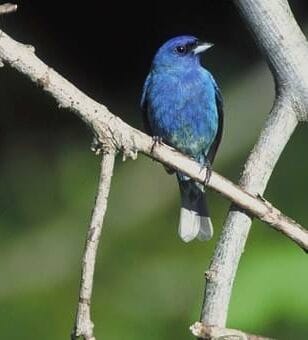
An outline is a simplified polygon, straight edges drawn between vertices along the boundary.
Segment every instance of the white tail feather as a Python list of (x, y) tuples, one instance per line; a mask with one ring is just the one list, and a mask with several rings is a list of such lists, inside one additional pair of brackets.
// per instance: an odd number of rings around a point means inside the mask
[(198, 239), (202, 241), (206, 241), (211, 239), (213, 236), (213, 226), (210, 217), (203, 216), (199, 216), (200, 220), (200, 225), (199, 232), (197, 236)]
[(178, 231), (179, 235), (184, 242), (188, 242), (192, 240), (197, 237), (201, 240), (210, 240), (213, 235), (213, 227), (210, 218), (205, 216), (201, 216), (195, 211), (187, 209), (182, 207), (181, 209), (179, 226)]

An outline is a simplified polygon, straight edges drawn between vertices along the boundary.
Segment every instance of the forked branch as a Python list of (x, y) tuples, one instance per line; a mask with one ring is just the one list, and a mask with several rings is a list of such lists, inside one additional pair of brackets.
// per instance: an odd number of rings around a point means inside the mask
[[(93, 131), (99, 142), (107, 141), (117, 149), (123, 151), (124, 156), (135, 158), (139, 151), (160, 162), (183, 172), (200, 183), (204, 183), (206, 178), (206, 170), (201, 168), (199, 164), (166, 145), (160, 145), (152, 148), (153, 142), (150, 137), (138, 130), (133, 128), (111, 113), (106, 107), (90, 98), (63, 77), (40, 60), (35, 54), (33, 49), (14, 40), (0, 30), (0, 60), (26, 75), (56, 99), (60, 107), (67, 108), (76, 113)], [(214, 172), (209, 181), (208, 186), (234, 202), (238, 206), (248, 211), (251, 215), (255, 216), (283, 233), (290, 238), (306, 251), (308, 250), (308, 231), (292, 220), (288, 218), (266, 201), (257, 197), (257, 192), (250, 194), (228, 180)]]

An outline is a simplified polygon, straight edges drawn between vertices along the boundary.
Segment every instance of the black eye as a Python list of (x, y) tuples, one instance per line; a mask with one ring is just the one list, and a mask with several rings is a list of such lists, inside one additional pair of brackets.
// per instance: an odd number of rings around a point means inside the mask
[(179, 45), (181, 46), (177, 46), (175, 49), (178, 54), (182, 55), (186, 54), (187, 50), (186, 46), (184, 45)]

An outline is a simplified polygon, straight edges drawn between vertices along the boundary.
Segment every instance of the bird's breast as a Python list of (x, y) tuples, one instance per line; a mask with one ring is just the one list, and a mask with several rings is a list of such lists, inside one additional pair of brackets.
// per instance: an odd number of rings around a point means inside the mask
[(215, 90), (209, 79), (202, 75), (190, 74), (182, 75), (158, 73), (154, 74), (149, 85), (148, 100), (148, 117), (154, 135), (161, 136), (169, 144), (189, 155), (195, 157), (200, 154), (206, 154), (216, 136), (218, 124), (218, 116), (215, 98)]

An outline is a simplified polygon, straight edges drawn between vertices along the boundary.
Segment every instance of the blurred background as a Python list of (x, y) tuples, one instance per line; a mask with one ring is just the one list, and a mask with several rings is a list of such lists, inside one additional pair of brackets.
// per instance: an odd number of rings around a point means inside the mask
[[(91, 133), (77, 117), (70, 112), (58, 109), (53, 99), (23, 76), (7, 66), (0, 70), (1, 91), (0, 96), (1, 121), (0, 146), (1, 157), (0, 174), (0, 329), (2, 339), (68, 339), (74, 319), (79, 285), (80, 265), (86, 231), (95, 195), (99, 169), (99, 158), (90, 151)], [(225, 132), (214, 169), (235, 182), (273, 102), (274, 91), (272, 78), (251, 37), (230, 1), (192, 1), (187, 5), (155, 1), (128, 3), (94, 1), (86, 3), (51, 1), (20, 1), (18, 13), (0, 18), (1, 29), (22, 43), (34, 45), (40, 58), (97, 101), (102, 102), (125, 121), (138, 128), (142, 127), (139, 103), (142, 85), (156, 50), (166, 39), (179, 34), (189, 33), (216, 44), (206, 55), (203, 63), (212, 71), (220, 85), (225, 99)], [(215, 231), (215, 238), (208, 243), (193, 242), (185, 245), (176, 234), (179, 212), (179, 195), (175, 177), (167, 175), (158, 163), (140, 155), (137, 161), (117, 161), (96, 272), (93, 302), (93, 315), (97, 339), (155, 340), (172, 339), (193, 339), (187, 328), (199, 318), (204, 284), (203, 273), (207, 268), (230, 203), (210, 191), (209, 200)], [(307, 255), (287, 239), (260, 222), (254, 221), (237, 276), (231, 302), (228, 326), (281, 339), (308, 339), (308, 291)], [(307, 127), (300, 126), (289, 143), (276, 168), (265, 196), (285, 213), (304, 225), (308, 222), (307, 197)], [(291, 0), (290, 4), (303, 30), (308, 32), (308, 3), (304, 0)]]

